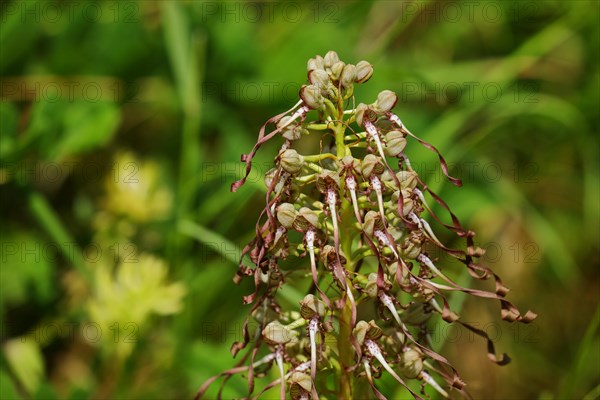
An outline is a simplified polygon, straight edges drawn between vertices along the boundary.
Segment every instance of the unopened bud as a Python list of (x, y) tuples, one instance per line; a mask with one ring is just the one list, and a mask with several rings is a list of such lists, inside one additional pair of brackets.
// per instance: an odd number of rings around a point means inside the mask
[(331, 78), (336, 81), (340, 79), (343, 70), (345, 66), (345, 63), (341, 61), (337, 61), (331, 68)]
[(371, 64), (364, 60), (359, 62), (356, 66), (356, 80), (355, 78), (356, 83), (364, 83), (369, 80), (373, 73), (373, 68)]
[(307, 67), (308, 71), (318, 69), (324, 70), (325, 69), (324, 62), (324, 58), (319, 55), (318, 55), (314, 58), (309, 59), (308, 64), (307, 62)]
[(300, 90), (299, 95), (302, 100), (305, 104), (307, 106), (311, 109), (318, 109), (322, 107), (324, 99), (321, 93), (321, 88), (314, 85), (304, 85)]
[(309, 82), (320, 89), (321, 93), (325, 92), (330, 82), (328, 73), (325, 70), (317, 69), (309, 71), (308, 76)]
[(291, 174), (295, 174), (301, 170), (304, 164), (304, 158), (293, 149), (286, 149), (281, 153), (280, 158), (280, 163), (283, 169), (287, 172)]
[(348, 88), (353, 84), (356, 78), (356, 66), (355, 66), (351, 64), (347, 64), (344, 68), (341, 74), (340, 81), (343, 87)]
[(373, 108), (378, 112), (382, 114), (387, 112), (394, 108), (397, 101), (397, 95), (393, 92), (389, 90), (385, 90), (380, 92), (375, 103), (374, 102)]
[(296, 218), (298, 213), (295, 209), (293, 205), (289, 203), (281, 203), (277, 209), (277, 218), (281, 225), (288, 229), (292, 229), (294, 225), (294, 222)]
[(386, 145), (385, 148), (387, 154), (394, 157), (397, 156), (405, 149), (407, 142), (403, 134), (399, 131), (389, 131), (385, 136)]
[(336, 63), (340, 60), (338, 54), (334, 51), (331, 51), (327, 52), (324, 58), (324, 65), (326, 68), (330, 68)]
[(284, 344), (288, 343), (294, 339), (298, 336), (297, 332), (290, 329), (283, 325), (278, 321), (274, 321), (270, 323), (263, 329), (262, 334), (265, 340), (270, 344), (275, 345), (280, 344)]

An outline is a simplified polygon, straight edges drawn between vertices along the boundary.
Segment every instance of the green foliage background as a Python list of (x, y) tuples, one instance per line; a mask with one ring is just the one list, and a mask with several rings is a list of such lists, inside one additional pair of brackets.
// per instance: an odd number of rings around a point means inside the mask
[[(74, 399), (82, 398), (189, 399), (206, 378), (234, 365), (228, 347), (237, 339), (246, 310), (240, 299), (251, 287), (231, 283), (241, 248), (249, 240), (264, 196), (259, 172), (265, 172), (280, 142), (265, 146), (258, 155), (257, 172), (236, 195), (229, 192), (229, 184), (243, 173), (239, 156), (250, 149), (263, 122), (294, 104), (298, 87), (306, 78), (306, 60), (333, 49), (347, 62), (371, 61), (376, 74), (357, 94), (358, 101), (372, 102), (380, 90), (389, 89), (400, 94), (396, 111), (411, 130), (439, 148), (466, 184), (458, 190), (442, 180), (435, 157), (414, 143), (406, 150), (417, 167), (488, 250), (486, 260), (513, 290), (510, 299), (539, 313), (536, 323), (522, 328), (499, 322), (496, 305), (454, 298), (466, 319), (497, 335), (499, 349), (512, 355), (513, 363), (501, 368), (487, 362), (484, 343), (459, 330), (439, 331), (439, 346), (462, 374), (476, 399), (593, 399), (600, 398), (599, 297), (599, 85), (600, 11), (598, 1), (540, 1), (410, 2), (402, 1), (284, 2), (266, 3), (181, 1), (2, 2), (0, 40), (1, 101), (0, 106), (1, 274), (0, 313), (2, 320), (1, 399)], [(224, 393), (230, 397), (244, 396), (245, 382), (233, 378)], [(384, 380), (381, 388), (392, 398), (406, 398), (406, 393)]]

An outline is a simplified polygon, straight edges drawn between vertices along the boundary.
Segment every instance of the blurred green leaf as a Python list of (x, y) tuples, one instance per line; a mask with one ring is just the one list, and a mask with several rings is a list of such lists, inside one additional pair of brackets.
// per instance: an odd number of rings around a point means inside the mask
[(1, 287), (0, 294), (0, 310), (4, 311), (6, 307), (19, 305), (33, 298), (41, 304), (48, 302), (55, 293), (53, 271), (50, 261), (58, 256), (56, 246), (44, 242), (31, 233), (22, 232), (13, 236), (3, 235), (0, 241), (2, 252), (2, 268), (0, 268)]
[(17, 145), (18, 111), (14, 103), (5, 102), (0, 102), (0, 157), (5, 159), (16, 150)]
[(3, 368), (0, 372), (0, 398), (4, 400), (19, 400), (23, 398), (18, 395), (15, 387), (12, 380), (7, 373)]
[(106, 144), (115, 133), (120, 121), (120, 111), (114, 103), (106, 102), (54, 102), (40, 101), (33, 106), (31, 121), (24, 135), (22, 146), (33, 146), (50, 161), (57, 161), (69, 155), (75, 155), (94, 150)]
[(22, 337), (10, 340), (4, 343), (3, 348), (3, 352), (12, 371), (20, 383), (28, 393), (34, 393), (40, 385), (44, 375), (44, 364), (42, 354), (37, 343), (31, 338)]

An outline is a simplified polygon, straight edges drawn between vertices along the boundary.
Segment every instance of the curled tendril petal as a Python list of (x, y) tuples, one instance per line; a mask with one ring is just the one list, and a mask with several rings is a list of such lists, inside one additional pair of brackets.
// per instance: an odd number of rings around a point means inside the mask
[[(246, 163), (246, 167), (245, 176), (231, 185), (231, 191), (236, 192), (245, 182), (249, 174), (252, 167), (252, 159), (260, 147), (266, 142), (272, 138), (286, 126), (279, 127), (265, 136), (265, 131), (267, 126), (272, 123), (276, 123), (278, 121), (284, 116), (295, 109), (303, 103), (300, 101), (290, 109), (269, 119), (261, 128), (259, 131), (259, 136), (255, 145), (249, 154), (242, 154), (241, 161)], [(299, 114), (304, 116), (305, 114)]]
[(385, 246), (386, 246), (391, 249), (394, 255), (397, 260), (400, 258), (398, 253), (395, 248), (392, 244), (389, 239), (383, 231), (379, 230), (378, 230), (374, 232), (375, 237)]
[(437, 148), (425, 141), (416, 136), (405, 127), (398, 116), (391, 112), (388, 112), (386, 115), (390, 121), (394, 122), (401, 130), (416, 140), (422, 145), (428, 149), (436, 153), (439, 159), (442, 170), (444, 174), (448, 179), (451, 182), (458, 187), (462, 186), (462, 181), (449, 175), (448, 165), (444, 158), (441, 154), (437, 149)]
[(277, 350), (276, 355), (276, 360), (280, 375), (280, 400), (285, 400), (286, 396), (285, 394), (286, 392), (285, 377), (283, 361), (282, 355), (280, 350)]
[(378, 131), (374, 124), (370, 121), (367, 120), (363, 122), (368, 135), (375, 141), (378, 152), (383, 161), (386, 163), (386, 158)]
[(377, 359), (390, 375), (403, 386), (412, 394), (414, 398), (420, 400), (424, 400), (420, 396), (410, 389), (406, 383), (398, 375), (391, 367), (387, 362), (383, 356), (379, 347), (373, 340), (368, 339), (365, 341), (365, 345), (369, 354)]
[(400, 326), (405, 327), (402, 321), (401, 320), (399, 315), (391, 298), (386, 294), (382, 292), (378, 295), (382, 303), (391, 313), (396, 321)]
[(371, 370), (371, 367), (368, 360), (367, 359), (363, 359), (363, 363), (367, 378), (370, 385), (374, 393), (379, 400), (387, 400), (387, 399), (375, 386)]
[(359, 211), (357, 198), (356, 193), (356, 182), (355, 177), (349, 174), (346, 179), (346, 186), (349, 191), (351, 196), (351, 200), (356, 218), (362, 229), (362, 219)]
[(381, 182), (377, 176), (373, 175), (372, 177), (371, 175), (371, 184), (376, 193), (378, 204), (379, 209), (382, 220), (382, 221), (386, 221), (384, 207), (383, 205), (382, 188)]
[(318, 282), (318, 275), (316, 263), (314, 247), (315, 241), (315, 232), (313, 229), (309, 229), (305, 235), (305, 240), (307, 249), (309, 253), (310, 260), (311, 266), (311, 273), (313, 282), (323, 301), (326, 305), (328, 309), (332, 309), (332, 305), (330, 300), (327, 296), (320, 288)]
[(309, 333), (311, 349), (311, 372), (312, 386), (316, 394), (315, 382), (317, 365), (317, 359), (316, 338), (316, 334), (318, 331), (318, 320), (316, 317), (310, 320), (309, 327)]
[(449, 398), (448, 394), (427, 372), (423, 371), (421, 371), (420, 376), (423, 380), (425, 382), (430, 385), (437, 391), (445, 398)]
[[(194, 400), (201, 399), (206, 391), (215, 380), (222, 376), (228, 377), (246, 371), (251, 367), (248, 366), (237, 366), (233, 368), (216, 375), (210, 378), (204, 382), (195, 395)], [(271, 362), (275, 359), (275, 353), (270, 353), (265, 356), (261, 359), (253, 363), (253, 367), (257, 367)]]

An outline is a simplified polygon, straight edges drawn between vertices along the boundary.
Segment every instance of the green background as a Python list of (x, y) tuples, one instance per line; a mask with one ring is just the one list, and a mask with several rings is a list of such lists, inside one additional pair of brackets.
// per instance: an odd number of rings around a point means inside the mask
[[(243, 173), (239, 155), (250, 151), (262, 123), (296, 103), (298, 87), (306, 81), (306, 60), (333, 49), (349, 64), (365, 59), (374, 64), (374, 77), (356, 93), (357, 101), (371, 103), (382, 89), (394, 90), (400, 96), (395, 111), (412, 131), (440, 149), (464, 184), (459, 190), (443, 180), (435, 156), (411, 141), (407, 152), (421, 176), (437, 190), (488, 252), (484, 258), (512, 290), (508, 297), (523, 309), (531, 308), (540, 315), (534, 324), (517, 326), (500, 321), (496, 304), (469, 299), (461, 304), (462, 315), (497, 339), (499, 350), (510, 354), (514, 362), (501, 368), (487, 361), (485, 343), (456, 328), (439, 327), (438, 345), (460, 372), (477, 399), (599, 399), (599, 167), (598, 158), (600, 10), (598, 1), (345, 2), (282, 2), (266, 3), (185, 1), (2, 2), (0, 32), (1, 101), (0, 106), (1, 273), (2, 361), (0, 375), (1, 398), (189, 399), (206, 378), (234, 365), (228, 346), (238, 338), (246, 308), (240, 298), (252, 290), (247, 283), (235, 287), (232, 280), (241, 249), (250, 239), (264, 196), (262, 178), (281, 141), (262, 147), (249, 183), (233, 195), (228, 185)], [(229, 397), (244, 396), (245, 380), (232, 378), (225, 393)], [(378, 384), (391, 398), (408, 398), (386, 378)], [(302, 149), (307, 153), (319, 151), (316, 138)]]

